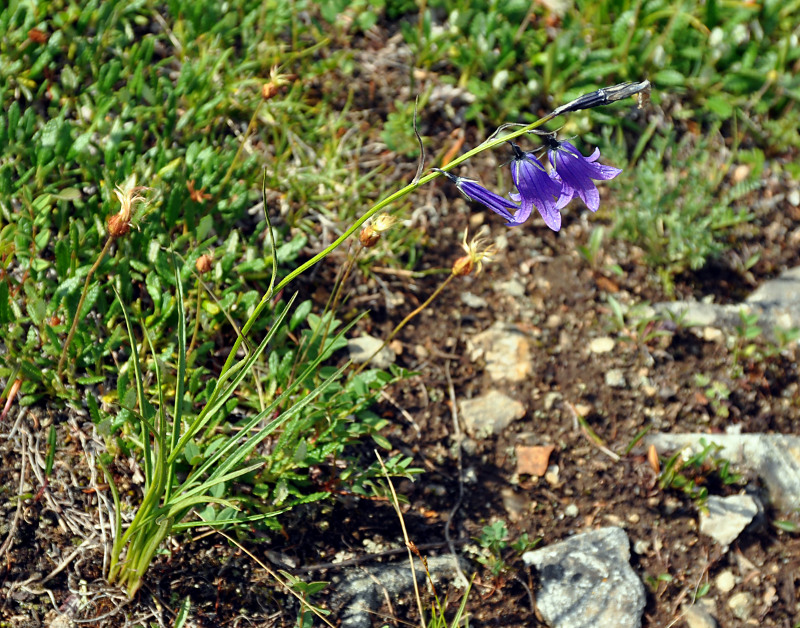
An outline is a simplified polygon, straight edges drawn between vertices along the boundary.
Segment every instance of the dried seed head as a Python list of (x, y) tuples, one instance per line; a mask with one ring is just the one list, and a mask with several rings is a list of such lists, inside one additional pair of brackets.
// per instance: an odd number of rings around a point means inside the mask
[(137, 194), (141, 190), (150, 189), (143, 186), (135, 186), (125, 190), (117, 184), (114, 192), (120, 202), (121, 206), (118, 212), (108, 218), (107, 223), (110, 237), (118, 238), (126, 234), (130, 231), (134, 203), (147, 203), (146, 198)]
[(196, 261), (195, 266), (197, 271), (202, 274), (209, 272), (211, 270), (213, 262), (213, 254), (209, 253), (205, 253), (199, 257)]
[(363, 228), (359, 236), (359, 240), (363, 247), (368, 248), (374, 247), (379, 241), (381, 236), (371, 224)]
[(469, 256), (464, 256), (457, 259), (454, 263), (452, 267), (452, 274), (459, 276), (464, 276), (469, 275), (472, 271), (474, 267), (474, 263), (473, 259)]
[(270, 80), (262, 85), (261, 92), (262, 98), (268, 100), (274, 97), (279, 91), (280, 87), (289, 83), (292, 79), (297, 77), (294, 75), (279, 73), (276, 65), (270, 70)]
[(388, 230), (397, 222), (397, 218), (389, 214), (381, 214), (372, 224), (365, 227), (362, 230), (359, 237), (361, 244), (366, 248), (374, 247), (380, 239), (382, 233)]
[(488, 242), (487, 234), (489, 229), (485, 225), (472, 240), (467, 243), (468, 230), (465, 230), (462, 247), (467, 254), (459, 259), (453, 264), (452, 271), (454, 275), (464, 276), (470, 274), (474, 268), (477, 268), (476, 275), (481, 272), (483, 262), (491, 261), (496, 253), (496, 249), (494, 245)]
[(270, 81), (262, 85), (261, 93), (263, 98), (266, 100), (273, 98), (278, 92), (278, 86), (274, 82)]

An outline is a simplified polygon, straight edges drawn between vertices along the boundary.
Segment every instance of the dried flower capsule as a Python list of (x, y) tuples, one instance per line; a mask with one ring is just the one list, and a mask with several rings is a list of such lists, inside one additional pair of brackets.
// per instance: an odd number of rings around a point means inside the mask
[(126, 234), (130, 231), (134, 203), (147, 203), (146, 198), (137, 194), (141, 190), (150, 189), (143, 186), (135, 186), (125, 190), (117, 185), (114, 192), (120, 202), (121, 206), (118, 212), (107, 219), (107, 224), (110, 236), (114, 238), (118, 238)]
[(363, 228), (359, 236), (359, 240), (364, 248), (370, 248), (375, 246), (380, 239), (382, 233), (389, 230), (397, 221), (395, 217), (389, 214), (381, 214), (373, 223)]
[(452, 267), (452, 272), (454, 275), (463, 276), (470, 274), (474, 268), (477, 268), (476, 274), (480, 273), (482, 269), (482, 263), (490, 261), (496, 253), (495, 245), (488, 243), (487, 230), (484, 226), (470, 242), (467, 242), (468, 230), (465, 230), (462, 247), (467, 254), (455, 261)]
[(211, 270), (213, 262), (213, 254), (209, 253), (205, 253), (196, 260), (195, 267), (198, 272), (202, 274), (209, 272)]

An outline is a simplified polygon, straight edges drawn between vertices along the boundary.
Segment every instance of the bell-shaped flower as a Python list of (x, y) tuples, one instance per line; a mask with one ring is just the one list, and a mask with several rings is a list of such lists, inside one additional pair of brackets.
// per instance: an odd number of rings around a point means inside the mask
[(600, 155), (600, 150), (596, 148), (592, 154), (588, 157), (583, 156), (572, 144), (566, 141), (560, 141), (550, 136), (547, 140), (549, 158), (561, 182), (561, 195), (557, 204), (557, 209), (563, 208), (577, 195), (593, 213), (599, 209), (600, 196), (596, 186), (592, 180), (610, 180), (623, 171), (617, 168), (596, 163)]
[(515, 222), (516, 218), (509, 210), (513, 210), (517, 213), (520, 208), (519, 205), (487, 189), (474, 180), (457, 176), (437, 168), (432, 169), (446, 176), (468, 200), (474, 201), (482, 204), (501, 216), (506, 220), (508, 225), (512, 226), (516, 224), (522, 224)]
[(554, 231), (559, 231), (561, 226), (561, 217), (557, 203), (562, 188), (561, 183), (550, 176), (545, 168), (532, 152), (523, 152), (518, 145), (511, 143), (514, 153), (514, 157), (511, 162), (512, 179), (518, 190), (518, 194), (512, 194), (510, 198), (520, 202), (521, 206), (515, 217), (515, 224), (522, 224), (530, 215), (534, 206), (544, 220), (547, 226)]

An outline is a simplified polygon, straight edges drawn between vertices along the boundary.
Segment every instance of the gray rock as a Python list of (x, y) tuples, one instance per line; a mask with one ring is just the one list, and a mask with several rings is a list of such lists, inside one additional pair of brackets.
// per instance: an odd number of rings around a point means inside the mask
[(625, 377), (621, 369), (609, 369), (605, 374), (605, 381), (606, 385), (610, 387), (621, 388), (625, 388), (627, 384)]
[[(395, 599), (413, 587), (413, 581), (410, 565), (407, 561), (402, 563), (355, 568), (347, 572), (341, 581), (334, 584), (336, 593), (331, 606), (342, 608), (339, 615), (341, 628), (372, 628), (373, 618), (388, 594), (391, 599)], [(452, 555), (427, 558), (428, 568), (434, 581), (454, 581), (458, 576), (455, 559)], [(422, 563), (415, 558), (416, 579), (419, 586), (424, 587), (427, 577)], [(462, 571), (470, 568), (464, 559), (458, 558)]]
[(724, 305), (701, 302), (682, 302), (660, 303), (655, 305), (656, 311), (669, 312), (673, 315), (682, 318), (686, 323), (706, 327), (710, 326), (725, 329), (732, 330), (741, 324), (741, 312), (748, 314), (756, 312), (759, 316), (758, 323), (768, 337), (772, 337), (774, 327), (786, 329), (800, 327), (800, 267), (796, 267), (784, 272), (776, 278), (765, 282), (740, 304)]
[(747, 620), (753, 611), (754, 601), (754, 596), (748, 592), (740, 592), (731, 596), (731, 597), (728, 601), (728, 606), (735, 617), (741, 620)]
[(488, 302), (483, 297), (477, 296), (469, 292), (463, 292), (460, 296), (462, 302), (469, 307), (475, 309), (483, 309), (488, 306)]
[(485, 331), (476, 335), (468, 341), (468, 350), (470, 357), (473, 361), (483, 358), (488, 372), (493, 381), (523, 381), (531, 375), (532, 365), (530, 343), (527, 335), (516, 326), (498, 322)]
[(699, 529), (701, 533), (711, 537), (721, 545), (727, 546), (735, 540), (755, 518), (763, 508), (757, 503), (756, 498), (749, 495), (734, 495), (729, 497), (709, 496), (700, 513), (700, 519)]
[(495, 286), (495, 290), (498, 292), (502, 292), (513, 297), (525, 297), (525, 286), (517, 280), (512, 279), (504, 282), (498, 282)]
[(684, 619), (688, 628), (718, 628), (718, 623), (714, 617), (706, 610), (700, 606), (695, 605), (688, 608), (684, 611)]
[(595, 628), (599, 627), (634, 628), (641, 626), (641, 618), (645, 603), (645, 592), (642, 582), (629, 565), (630, 553), (628, 537), (620, 527), (607, 527), (579, 534), (555, 545), (524, 553), (522, 557), (526, 564), (536, 566), (542, 587), (537, 596), (537, 605), (548, 625), (554, 628)]
[(703, 450), (702, 440), (707, 444), (714, 443), (722, 447), (718, 455), (729, 460), (734, 464), (750, 469), (763, 479), (769, 491), (770, 501), (779, 508), (789, 511), (800, 508), (800, 437), (791, 435), (771, 434), (727, 434), (723, 435), (698, 433), (682, 434), (659, 433), (648, 436), (645, 440), (645, 446), (654, 445), (658, 453), (667, 453), (688, 447), (695, 453)]
[[(348, 340), (347, 346), (352, 360), (357, 363), (362, 363), (369, 360), (371, 364), (378, 368), (384, 369), (389, 367), (394, 362), (396, 357), (394, 353), (388, 346), (381, 349), (383, 341), (368, 335), (364, 335), (359, 337)], [(380, 351), (372, 357), (379, 348)]]
[(526, 411), (523, 404), (497, 391), (492, 391), (477, 398), (461, 401), (459, 405), (462, 418), (466, 432), (473, 438), (482, 439), (499, 434), (512, 422), (523, 417)]

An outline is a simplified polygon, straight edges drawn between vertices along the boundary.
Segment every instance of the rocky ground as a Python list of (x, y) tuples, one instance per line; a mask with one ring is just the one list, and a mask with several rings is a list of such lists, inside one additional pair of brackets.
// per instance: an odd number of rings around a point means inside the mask
[[(668, 294), (637, 248), (611, 239), (593, 266), (578, 255), (595, 225), (607, 222), (614, 203), (605, 187), (600, 212), (592, 217), (575, 201), (564, 213), (564, 227), (556, 235), (534, 217), (526, 226), (508, 231), (497, 217), (466, 205), (445, 182), (436, 182), (414, 199), (416, 225), (427, 224), (418, 270), (451, 266), (465, 228), (488, 224), (500, 253), (482, 274), (458, 280), (399, 334), (390, 358), (415, 374), (387, 392), (377, 411), (393, 423), (386, 437), (426, 472), (414, 481), (397, 482), (406, 527), (454, 610), (462, 593), (459, 571), (476, 577), (467, 604), (471, 626), (598, 626), (670, 626), (754, 626), (791, 628), (800, 624), (800, 495), (792, 493), (800, 444), (764, 439), (760, 435), (794, 435), (800, 422), (797, 346), (777, 347), (769, 337), (771, 325), (797, 313), (798, 275), (781, 275), (800, 264), (800, 199), (796, 182), (772, 174), (767, 165), (763, 185), (750, 199), (757, 210), (753, 225), (732, 235), (738, 246), (702, 270), (679, 277), (673, 295)], [(284, 535), (245, 532), (237, 537), (253, 557), (215, 533), (201, 532), (172, 540), (154, 565), (136, 599), (129, 601), (102, 579), (109, 540), (108, 494), (94, 460), (104, 447), (83, 408), (11, 408), (0, 425), (0, 626), (172, 626), (180, 601), (189, 596), (191, 626), (296, 626), (298, 605), (255, 560), (303, 579), (332, 582), (314, 601), (331, 610), (331, 622), (345, 626), (400, 625), (417, 617), (399, 519), (389, 502), (333, 494), (329, 503), (297, 509), (284, 518)], [(435, 290), (442, 275), (419, 276), (385, 268), (351, 278), (359, 306), (372, 308), (357, 333), (381, 338)], [(778, 304), (755, 300), (765, 332), (751, 340), (739, 331), (738, 302), (756, 288), (779, 280)], [(667, 463), (677, 444), (663, 435), (686, 435), (695, 444), (720, 436), (754, 436), (680, 466)], [(321, 302), (343, 258), (333, 255), (302, 288)], [(504, 520), (509, 542), (491, 562), (478, 541), (485, 526)], [(121, 460), (123, 493), (135, 500), (138, 491), (136, 462)], [(49, 425), (56, 424), (58, 446), (51, 476), (44, 476)], [(697, 303), (686, 317), (660, 315), (662, 302)], [(392, 83), (380, 54), (370, 52), (382, 85)], [(756, 265), (744, 271), (740, 252), (762, 253)], [(582, 605), (599, 595), (604, 603), (593, 610)], [(627, 312), (620, 320), (609, 296)], [(449, 556), (452, 547), (460, 558), (458, 569)], [(494, 163), (478, 160), (489, 176)], [(411, 178), (414, 165), (396, 175)], [(437, 145), (447, 145), (441, 129)]]
[[(759, 467), (758, 455), (741, 445), (722, 452), (742, 477), (727, 485), (713, 456), (679, 473), (716, 497), (747, 495), (747, 503), (710, 502), (709, 517), (729, 506), (738, 516), (732, 530), (703, 520), (702, 502), (685, 487), (661, 485), (658, 474), (676, 443), (659, 444), (658, 434), (746, 435), (794, 434), (800, 413), (796, 346), (774, 351), (764, 334), (755, 340), (759, 351), (737, 360), (728, 345), (738, 337), (719, 308), (719, 317), (694, 327), (643, 309), (644, 323), (615, 324), (607, 295), (627, 307), (663, 301), (657, 284), (623, 246), (605, 252), (607, 262), (623, 262), (623, 277), (590, 268), (575, 250), (589, 233), (578, 206), (566, 211), (566, 227), (557, 235), (536, 224), (509, 232), (492, 217), (471, 213), (455, 199), (436, 231), (442, 258), (426, 260), (426, 266), (445, 265), (458, 254), (457, 236), (468, 222), (489, 222), (502, 253), (482, 274), (446, 291), (437, 304), (412, 322), (394, 345), (394, 360), (417, 373), (387, 394), (378, 411), (394, 423), (387, 435), (397, 450), (411, 455), (426, 472), (414, 482), (398, 482), (408, 533), (439, 577), (439, 593), (458, 600), (458, 573), (447, 555), (446, 523), (464, 573), (477, 573), (467, 605), (473, 626), (598, 625), (585, 618), (558, 615), (577, 601), (558, 597), (559, 582), (570, 572), (591, 592), (616, 573), (630, 584), (610, 589), (635, 595), (616, 610), (624, 614), (617, 625), (761, 626), (792, 627), (800, 620), (800, 537), (786, 529), (798, 524), (799, 495), (784, 495), (774, 482), (797, 472), (797, 442), (779, 445), (778, 451), (789, 452), (770, 473)], [(154, 567), (139, 597), (131, 602), (103, 583), (103, 546), (108, 540), (107, 492), (91, 463), (102, 443), (78, 411), (12, 410), (4, 420), (1, 435), (0, 617), (11, 626), (39, 626), (80, 619), (90, 625), (170, 624), (179, 599), (191, 596), (193, 625), (291, 625), (296, 617), (296, 602), (278, 590), (255, 561), (215, 534), (177, 538)], [(379, 625), (416, 616), (399, 522), (390, 503), (337, 495), (325, 506), (295, 511), (286, 520), (286, 535), (264, 539), (243, 535), (239, 539), (272, 568), (290, 571), (299, 577), (333, 582), (321, 601), (344, 626)], [(386, 273), (373, 281), (355, 280), (374, 296), (374, 316), (360, 333), (381, 336), (436, 287), (437, 279)], [(763, 286), (796, 260), (796, 252), (783, 243), (799, 238), (791, 213), (797, 208), (760, 216), (763, 255), (748, 280)], [(525, 534), (536, 542), (533, 554), (506, 547), (496, 573), (478, 563), (483, 526), (505, 520), (511, 542)], [(43, 475), (46, 435), (52, 422), (58, 426), (59, 446), (50, 482)], [(585, 549), (567, 552), (568, 565), (534, 552), (557, 550), (559, 543), (572, 537)], [(681, 295), (694, 301), (706, 296), (705, 285), (687, 276), (678, 287)], [(798, 295), (796, 272), (777, 277), (787, 299)], [(610, 529), (599, 547), (581, 533)], [(662, 449), (660, 463), (649, 449), (649, 442)], [(355, 611), (351, 598), (374, 609)]]

